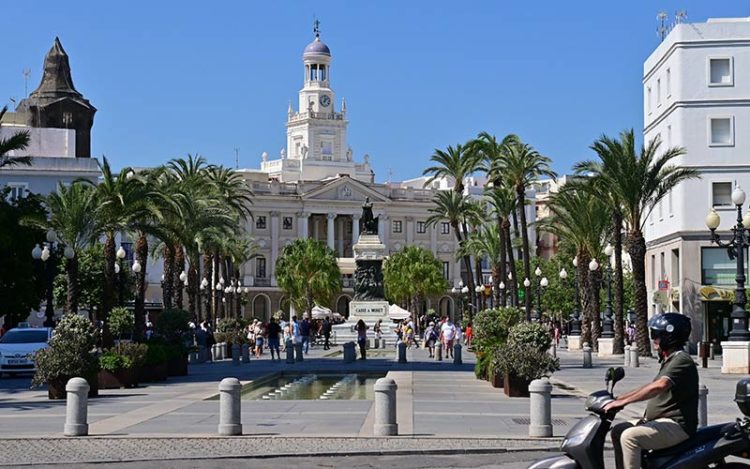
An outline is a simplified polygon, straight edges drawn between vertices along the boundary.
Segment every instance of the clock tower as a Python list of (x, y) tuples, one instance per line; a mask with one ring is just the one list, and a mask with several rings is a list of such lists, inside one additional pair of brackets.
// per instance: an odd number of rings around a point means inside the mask
[(335, 94), (330, 85), (332, 55), (329, 47), (320, 38), (319, 22), (315, 21), (314, 38), (304, 49), (303, 54), (304, 75), (303, 86), (298, 93), (298, 111), (294, 110), (291, 101), (288, 108), (287, 131), (287, 145), (279, 160), (272, 161), (264, 160), (261, 168), (269, 173), (270, 177), (283, 181), (306, 180), (320, 180), (344, 174), (357, 179), (370, 182), (374, 179), (367, 156), (364, 163), (356, 163), (353, 158), (353, 153), (347, 142), (346, 103), (342, 100), (339, 110), (336, 105)]

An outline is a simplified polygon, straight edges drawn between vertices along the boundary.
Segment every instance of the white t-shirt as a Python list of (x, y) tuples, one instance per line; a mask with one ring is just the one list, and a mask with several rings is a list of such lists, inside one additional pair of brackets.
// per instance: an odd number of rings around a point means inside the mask
[(455, 336), (456, 332), (455, 327), (452, 323), (446, 322), (441, 326), (441, 330), (443, 337), (444, 340), (453, 340)]

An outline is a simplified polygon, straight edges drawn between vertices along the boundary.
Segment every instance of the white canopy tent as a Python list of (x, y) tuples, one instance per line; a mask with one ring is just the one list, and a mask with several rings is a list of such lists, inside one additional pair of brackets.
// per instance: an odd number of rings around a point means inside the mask
[(411, 313), (409, 311), (402, 308), (394, 304), (389, 306), (389, 318), (393, 320), (398, 320), (407, 319), (411, 317)]
[(339, 319), (342, 316), (338, 313), (335, 313), (331, 310), (327, 308), (317, 305), (312, 308), (312, 319), (325, 319), (326, 317)]

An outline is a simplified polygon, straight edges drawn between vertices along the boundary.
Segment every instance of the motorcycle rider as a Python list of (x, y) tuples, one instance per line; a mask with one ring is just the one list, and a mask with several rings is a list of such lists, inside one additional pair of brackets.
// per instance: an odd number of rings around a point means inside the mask
[(631, 403), (648, 400), (644, 417), (636, 422), (622, 422), (612, 427), (611, 436), (615, 451), (616, 468), (640, 469), (641, 459), (641, 450), (655, 450), (673, 446), (686, 440), (696, 432), (698, 417), (698, 391), (699, 381), (697, 367), (688, 353), (683, 348), (688, 339), (691, 329), (689, 317), (676, 313), (666, 313), (653, 316), (649, 322), (650, 334), (657, 350), (661, 366), (656, 378), (650, 383), (620, 396), (614, 401), (605, 406), (605, 411), (621, 409)]

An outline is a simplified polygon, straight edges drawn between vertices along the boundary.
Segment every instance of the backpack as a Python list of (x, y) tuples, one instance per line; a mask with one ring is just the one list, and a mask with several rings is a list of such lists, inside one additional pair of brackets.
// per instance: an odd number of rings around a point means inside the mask
[(429, 335), (428, 340), (432, 341), (436, 341), (438, 338), (438, 337), (434, 329), (435, 328), (432, 328)]

